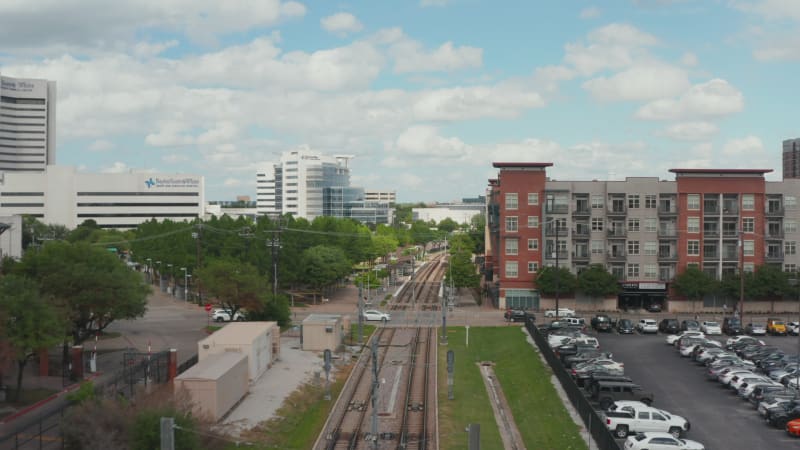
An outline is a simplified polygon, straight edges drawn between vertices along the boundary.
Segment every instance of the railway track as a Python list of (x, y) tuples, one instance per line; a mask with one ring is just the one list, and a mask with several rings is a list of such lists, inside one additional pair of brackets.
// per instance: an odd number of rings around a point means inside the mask
[[(436, 390), (437, 342), (435, 328), (422, 326), (412, 327), (397, 327), (384, 325), (379, 328), (363, 351), (335, 406), (323, 432), (314, 448), (321, 450), (394, 449), (437, 450)], [(439, 309), (439, 290), (445, 266), (443, 255), (437, 255), (415, 274), (415, 282), (407, 284), (390, 306), (390, 310), (426, 309)], [(377, 378), (379, 385), (377, 396), (373, 397), (373, 362), (377, 367)], [(377, 357), (372, 357), (371, 340), (377, 340)], [(377, 434), (372, 433), (372, 422), (377, 419)]]

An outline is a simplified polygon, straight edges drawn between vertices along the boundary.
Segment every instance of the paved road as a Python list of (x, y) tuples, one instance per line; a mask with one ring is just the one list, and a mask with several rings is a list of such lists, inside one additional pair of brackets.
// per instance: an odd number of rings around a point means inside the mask
[[(800, 446), (800, 441), (787, 435), (785, 431), (775, 429), (767, 425), (750, 405), (717, 383), (705, 380), (704, 366), (698, 366), (687, 358), (682, 358), (674, 348), (665, 344), (665, 335), (633, 335), (601, 334), (599, 338), (602, 348), (613, 353), (615, 360), (624, 362), (626, 375), (655, 395), (655, 406), (685, 417), (690, 421), (692, 428), (686, 437), (703, 443), (709, 448), (733, 450), (776, 449), (794, 448)], [(785, 351), (797, 351), (798, 337), (765, 337), (766, 342), (780, 346)], [(724, 341), (727, 337), (723, 336), (718, 339)]]

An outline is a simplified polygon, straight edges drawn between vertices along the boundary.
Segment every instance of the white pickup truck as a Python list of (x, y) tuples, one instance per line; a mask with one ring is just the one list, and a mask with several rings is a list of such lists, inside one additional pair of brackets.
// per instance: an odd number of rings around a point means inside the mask
[(691, 428), (689, 422), (684, 418), (653, 407), (648, 406), (638, 401), (617, 401), (609, 410), (604, 412), (607, 427), (620, 439), (624, 439), (628, 434), (652, 431), (667, 432), (678, 438)]

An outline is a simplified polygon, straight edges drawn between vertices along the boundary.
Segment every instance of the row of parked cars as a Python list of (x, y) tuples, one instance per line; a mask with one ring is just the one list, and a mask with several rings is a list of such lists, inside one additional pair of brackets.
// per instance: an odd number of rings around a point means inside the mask
[(675, 346), (681, 356), (688, 358), (697, 364), (705, 366), (707, 379), (716, 381), (758, 410), (765, 421), (774, 427), (784, 429), (791, 435), (800, 436), (800, 392), (798, 388), (800, 381), (800, 360), (796, 354), (786, 354), (777, 347), (765, 345), (764, 341), (752, 336), (742, 335), (731, 337), (723, 344), (719, 341), (707, 338), (705, 334), (699, 331), (686, 331), (666, 337), (667, 344)]
[[(565, 320), (540, 326), (540, 331), (546, 333), (549, 345), (576, 383), (601, 414), (608, 428), (618, 439), (625, 439), (625, 450), (651, 450), (672, 449), (701, 450), (705, 448), (701, 443), (683, 438), (690, 429), (690, 422), (682, 416), (676, 415), (653, 406), (654, 396), (624, 374), (624, 363), (613, 360), (613, 355), (603, 352), (596, 337), (584, 334), (586, 324), (570, 323)], [(591, 326), (597, 330), (598, 322), (593, 319)]]

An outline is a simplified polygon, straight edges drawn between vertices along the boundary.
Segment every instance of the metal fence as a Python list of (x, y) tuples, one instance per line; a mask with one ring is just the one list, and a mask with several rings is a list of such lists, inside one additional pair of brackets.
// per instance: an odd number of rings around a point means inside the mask
[(622, 450), (611, 432), (607, 427), (604, 420), (598, 413), (563, 366), (548, 344), (545, 336), (539, 331), (531, 317), (526, 320), (526, 327), (563, 388), (573, 406), (583, 421), (585, 426), (592, 436), (600, 450)]

